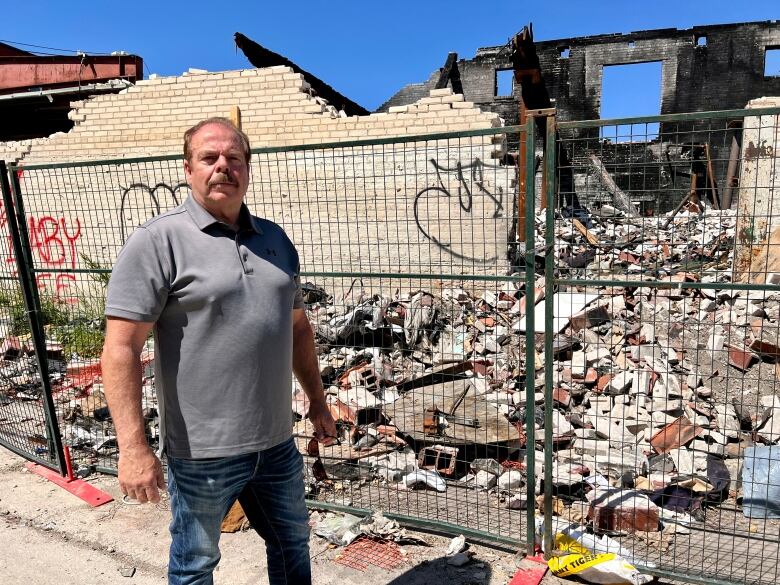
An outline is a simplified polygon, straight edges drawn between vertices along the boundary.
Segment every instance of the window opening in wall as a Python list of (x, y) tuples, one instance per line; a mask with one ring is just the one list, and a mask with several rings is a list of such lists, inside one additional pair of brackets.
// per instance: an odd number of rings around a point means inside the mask
[(699, 46), (707, 46), (707, 39), (706, 35), (696, 36), (696, 45)]
[(496, 70), (496, 89), (495, 93), (496, 97), (510, 97), (513, 95), (514, 79), (514, 71), (511, 69), (506, 69), (502, 70)]
[(628, 47), (630, 48), (634, 48), (636, 45), (635, 41), (629, 41), (628, 43)]
[(570, 48), (568, 47), (564, 47), (560, 49), (560, 57), (563, 58), (569, 58), (570, 54)]
[(765, 53), (765, 66), (764, 75), (767, 77), (776, 77), (780, 76), (780, 47), (767, 47)]
[[(658, 115), (661, 109), (662, 61), (655, 61), (622, 65), (608, 65), (603, 67), (600, 117), (606, 119)], [(602, 137), (616, 142), (647, 141), (657, 138), (659, 125), (655, 123), (642, 123), (629, 125), (613, 126), (602, 128)]]

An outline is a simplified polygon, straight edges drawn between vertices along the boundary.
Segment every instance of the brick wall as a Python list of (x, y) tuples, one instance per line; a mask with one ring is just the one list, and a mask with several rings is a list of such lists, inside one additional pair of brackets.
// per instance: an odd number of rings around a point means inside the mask
[[(267, 152), (252, 158), (253, 181), (247, 199), (253, 211), (282, 224), (301, 251), (304, 270), (317, 271), (504, 273), (507, 268), (507, 244), (514, 214), (515, 168), (500, 165), (494, 156), (505, 148), (504, 137), (487, 135), (454, 139)], [(254, 147), (281, 147), (485, 129), (501, 125), (498, 115), (483, 112), (448, 89), (433, 91), (413, 104), (369, 116), (341, 118), (334, 109), (309, 96), (304, 78), (285, 66), (144, 80), (120, 94), (99, 96), (72, 105), (73, 130), (34, 142), (20, 159), (25, 165), (180, 154), (183, 131), (199, 120), (214, 115), (229, 116), (233, 105), (241, 109), (242, 125)], [(149, 161), (116, 162), (24, 171), (21, 181), (30, 226), (34, 260), (39, 268), (56, 268), (38, 284), (45, 290), (67, 297), (81, 286), (76, 280), (58, 276), (60, 269), (85, 267), (82, 255), (110, 266), (124, 238), (144, 220), (179, 203), (188, 195), (180, 159)]]
[(241, 108), (243, 127), (255, 147), (306, 144), (486, 128), (499, 125), (499, 118), (493, 113), (484, 113), (449, 90), (434, 91), (402, 111), (341, 119), (333, 108), (322, 104), (307, 93), (309, 86), (301, 74), (295, 73), (287, 66), (185, 75), (142, 80), (122, 93), (98, 96), (79, 102), (73, 102), (70, 117), (75, 123), (73, 130), (39, 141), (22, 159), (28, 163), (81, 160), (177, 153), (181, 148), (181, 136), (186, 129), (203, 118), (216, 115), (229, 116), (232, 106)]
[(0, 142), (0, 160), (3, 160), (10, 164), (18, 162), (23, 157), (28, 154), (34, 142), (35, 144), (39, 140), (19, 140), (21, 141)]
[[(688, 29), (664, 29), (539, 41), (535, 43), (546, 87), (557, 108), (559, 121), (600, 118), (603, 66), (659, 61), (663, 62), (660, 113), (696, 112), (742, 108), (751, 99), (780, 93), (780, 76), (764, 76), (764, 62), (766, 49), (780, 46), (780, 22), (769, 21), (692, 27)], [(459, 60), (457, 64), (465, 97), (483, 109), (499, 113), (508, 125), (518, 124), (519, 115), (519, 93), (516, 88), (513, 97), (496, 96), (496, 70), (512, 68), (511, 52), (507, 46), (481, 47), (473, 58)], [(403, 88), (380, 107), (378, 111), (386, 111), (389, 107), (404, 104), (435, 84), (439, 77), (437, 70), (423, 83)]]

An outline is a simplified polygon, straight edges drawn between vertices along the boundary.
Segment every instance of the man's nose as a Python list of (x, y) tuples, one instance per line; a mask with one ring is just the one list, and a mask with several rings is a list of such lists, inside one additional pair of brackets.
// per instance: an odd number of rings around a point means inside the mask
[(224, 154), (220, 154), (216, 162), (215, 166), (215, 170), (221, 172), (227, 172), (229, 169), (229, 164), (227, 159)]

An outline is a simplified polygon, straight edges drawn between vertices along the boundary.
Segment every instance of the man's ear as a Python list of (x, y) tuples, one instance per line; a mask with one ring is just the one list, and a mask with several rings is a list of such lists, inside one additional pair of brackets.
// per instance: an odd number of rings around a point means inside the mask
[(190, 163), (189, 161), (185, 159), (184, 162), (184, 166), (185, 176), (188, 184), (189, 182), (190, 184), (191, 170)]

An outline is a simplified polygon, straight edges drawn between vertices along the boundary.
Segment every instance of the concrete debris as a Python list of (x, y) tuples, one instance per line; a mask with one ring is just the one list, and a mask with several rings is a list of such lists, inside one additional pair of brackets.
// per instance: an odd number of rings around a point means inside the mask
[(471, 561), (471, 555), (468, 551), (464, 551), (451, 556), (447, 560), (447, 564), (455, 567), (459, 567), (463, 566), (467, 564)]
[(360, 537), (367, 537), (379, 541), (393, 542), (401, 544), (424, 544), (420, 539), (409, 536), (405, 529), (401, 528), (397, 521), (386, 517), (378, 511), (369, 516), (361, 517), (349, 514), (313, 512), (310, 520), (313, 525), (313, 532), (319, 536), (338, 546), (346, 546), (353, 542)]
[(455, 555), (465, 550), (466, 548), (466, 543), (465, 536), (461, 535), (453, 538), (450, 543), (446, 552), (446, 556), (450, 557)]

